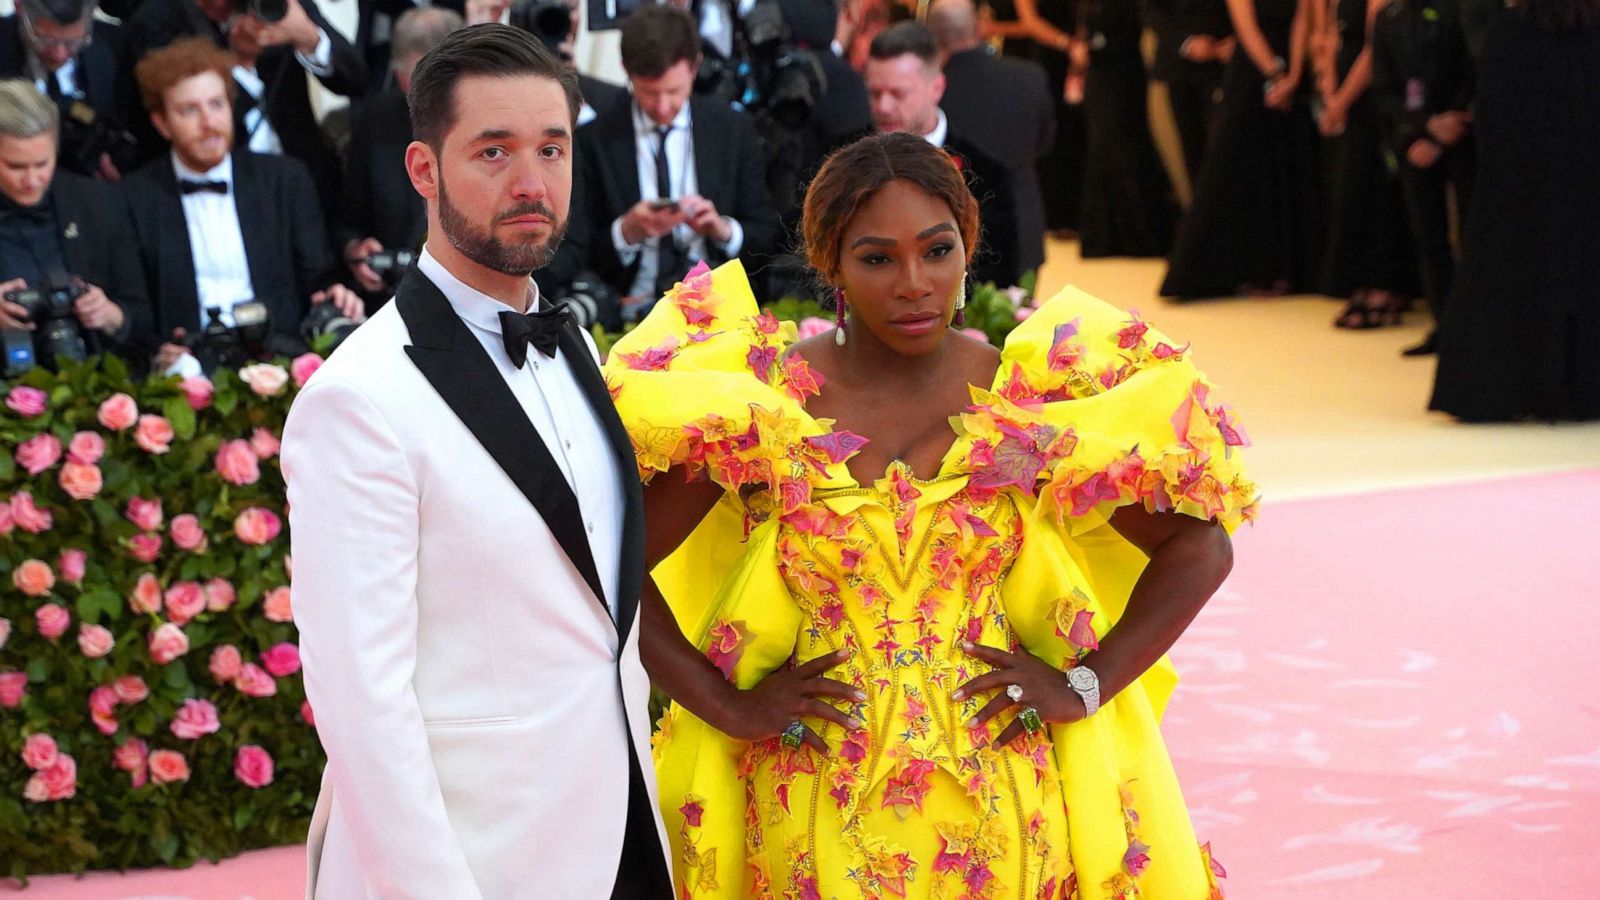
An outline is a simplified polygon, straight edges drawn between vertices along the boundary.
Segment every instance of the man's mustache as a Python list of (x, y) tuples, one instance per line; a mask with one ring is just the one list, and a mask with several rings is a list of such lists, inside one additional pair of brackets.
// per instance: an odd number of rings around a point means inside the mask
[(513, 207), (499, 214), (496, 219), (496, 224), (500, 224), (515, 218), (532, 215), (540, 215), (550, 220), (553, 225), (559, 224), (559, 219), (551, 208), (541, 202), (531, 201)]

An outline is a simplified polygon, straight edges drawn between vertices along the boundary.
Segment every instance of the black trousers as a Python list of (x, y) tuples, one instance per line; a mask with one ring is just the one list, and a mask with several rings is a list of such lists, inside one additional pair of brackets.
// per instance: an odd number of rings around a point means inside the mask
[(1176, 125), (1191, 186), (1197, 181), (1209, 138), (1218, 111), (1223, 67), (1218, 63), (1197, 64), (1184, 61), (1179, 64), (1179, 76), (1167, 83), (1169, 101)]
[(612, 900), (672, 900), (674, 893), (672, 882), (656, 828), (652, 803), (640, 772), (640, 764), (630, 740), (629, 755), (629, 798), (624, 841), (614, 888), (611, 894)]
[(1469, 133), (1455, 146), (1446, 149), (1430, 168), (1419, 169), (1411, 165), (1403, 153), (1399, 153), (1399, 175), (1408, 218), (1418, 255), (1424, 290), (1436, 323), (1442, 321), (1448, 309), (1454, 283), (1456, 263), (1451, 241), (1451, 222), (1448, 195), (1453, 186), (1456, 197), (1458, 221), (1464, 225), (1470, 205), (1475, 165), (1474, 136)]

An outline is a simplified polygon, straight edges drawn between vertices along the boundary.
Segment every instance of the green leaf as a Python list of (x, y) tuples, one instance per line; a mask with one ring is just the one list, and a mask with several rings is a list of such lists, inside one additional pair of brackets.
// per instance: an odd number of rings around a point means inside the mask
[(16, 471), (15, 463), (11, 453), (0, 453), (0, 481), (10, 481), (15, 477)]
[(196, 428), (196, 419), (195, 412), (183, 396), (169, 398), (163, 405), (164, 414), (172, 426), (178, 438), (187, 441), (194, 437)]
[(106, 621), (114, 621), (119, 615), (123, 607), (122, 599), (108, 587), (87, 589), (77, 598), (76, 609), (81, 620), (94, 624), (101, 622), (102, 618)]
[(240, 398), (238, 393), (231, 388), (226, 389), (218, 385), (213, 398), (213, 407), (224, 416), (230, 416), (237, 407)]
[(51, 408), (58, 409), (68, 405), (74, 395), (74, 391), (70, 384), (60, 384), (50, 391), (49, 395)]
[(115, 387), (119, 387), (128, 381), (128, 368), (121, 358), (114, 354), (108, 353), (101, 357), (101, 367), (108, 381)]

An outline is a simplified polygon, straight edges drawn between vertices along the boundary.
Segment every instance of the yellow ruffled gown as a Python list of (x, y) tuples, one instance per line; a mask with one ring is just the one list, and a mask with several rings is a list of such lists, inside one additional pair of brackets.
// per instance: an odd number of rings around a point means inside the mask
[(1219, 868), (1196, 839), (1157, 724), (1177, 677), (1165, 659), (1087, 719), (994, 749), (966, 725), (988, 698), (950, 699), (954, 688), (989, 667), (959, 650), (960, 640), (1024, 649), (1065, 670), (1115, 624), (1146, 559), (1105, 524), (1114, 508), (1132, 503), (1219, 520), (1230, 529), (1255, 513), (1256, 488), (1240, 474), (1241, 432), (1184, 352), (1135, 317), (1069, 287), (1036, 311), (1007, 340), (995, 385), (979, 389), (936, 478), (917, 480), (898, 462), (871, 484), (857, 484), (844, 464), (863, 441), (805, 413), (804, 398), (817, 392), (817, 378), (798, 357), (783, 358), (794, 328), (760, 313), (736, 261), (711, 272), (698, 269), (611, 351), (605, 373), (647, 479), (678, 464), (708, 475), (729, 492), (655, 577), (685, 633), (738, 687), (749, 688), (780, 666), (849, 647), (851, 659), (830, 673), (870, 697), (848, 711), (866, 726), (853, 733), (814, 721), (832, 752), (732, 740), (674, 704), (661, 721), (654, 756), (680, 896), (701, 898), (1140, 898), (1182, 900), (1220, 897)]

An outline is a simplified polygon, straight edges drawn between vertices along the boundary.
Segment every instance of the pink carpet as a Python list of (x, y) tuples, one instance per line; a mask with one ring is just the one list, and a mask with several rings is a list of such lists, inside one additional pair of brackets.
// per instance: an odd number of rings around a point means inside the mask
[[(1600, 882), (1600, 699), (1588, 694), (1600, 681), (1600, 548), (1593, 519), (1600, 506), (1600, 470), (1270, 506), (1262, 524), (1239, 535), (1236, 573), (1174, 653), (1186, 679), (1171, 707), (1166, 728), (1198, 829), (1227, 869), (1230, 898), (1357, 899), (1588, 897)], [(302, 849), (285, 847), (187, 871), (38, 879), (24, 896), (68, 900), (185, 898), (283, 900), (301, 896), (304, 872)]]

